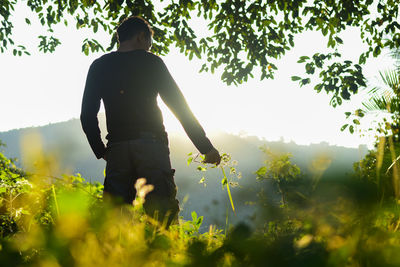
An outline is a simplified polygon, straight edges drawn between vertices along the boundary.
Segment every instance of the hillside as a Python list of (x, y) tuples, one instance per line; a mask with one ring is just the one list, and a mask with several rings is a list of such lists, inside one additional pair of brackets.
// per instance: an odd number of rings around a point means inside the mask
[[(277, 153), (284, 153), (289, 152), (293, 155), (292, 162), (298, 165), (304, 173), (313, 173), (313, 161), (317, 160), (325, 162), (327, 167), (322, 179), (350, 173), (352, 172), (352, 164), (366, 154), (366, 147), (356, 149), (332, 146), (326, 143), (314, 144), (307, 146), (281, 142), (271, 142), (254, 137), (242, 137), (225, 133), (218, 133), (210, 136), (217, 148), (221, 151), (231, 154), (233, 159), (238, 161), (237, 169), (243, 174), (239, 182), (240, 187), (232, 188), (232, 194), (237, 210), (237, 216), (229, 215), (233, 221), (245, 220), (249, 221), (254, 219), (256, 207), (250, 207), (245, 204), (256, 200), (260, 188), (264, 188), (272, 196), (276, 195), (276, 190), (268, 182), (257, 182), (254, 173), (263, 163), (265, 157), (258, 147), (265, 145)], [(21, 155), (21, 138), (35, 132), (40, 134), (45, 152), (56, 156), (60, 165), (60, 170), (54, 174), (58, 176), (64, 173), (79, 173), (89, 181), (96, 181), (103, 182), (103, 171), (106, 163), (102, 160), (97, 160), (93, 154), (81, 129), (79, 120), (73, 119), (68, 121), (39, 127), (19, 129), (0, 133), (0, 140), (7, 145), (3, 149), (6, 156), (20, 159), (19, 164), (24, 167), (24, 159)], [(184, 209), (180, 214), (186, 218), (190, 217), (190, 212), (194, 210), (199, 214), (207, 213), (204, 227), (212, 223), (221, 226), (225, 224), (225, 214), (229, 205), (226, 192), (221, 189), (221, 174), (219, 169), (210, 170), (202, 173), (196, 170), (196, 164), (187, 166), (187, 153), (197, 151), (187, 137), (173, 132), (170, 136), (170, 145), (172, 166), (176, 169), (175, 181), (178, 187), (178, 197)], [(198, 183), (202, 176), (205, 176), (206, 186)], [(104, 133), (104, 119), (101, 119), (101, 127)], [(183, 201), (186, 195), (187, 201)]]

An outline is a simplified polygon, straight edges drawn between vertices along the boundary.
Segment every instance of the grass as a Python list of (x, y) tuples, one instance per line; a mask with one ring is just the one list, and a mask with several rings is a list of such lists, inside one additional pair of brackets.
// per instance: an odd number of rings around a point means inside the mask
[[(0, 153), (0, 262), (6, 266), (223, 266), (400, 266), (400, 226), (400, 206), (394, 191), (385, 190), (384, 194), (379, 190), (392, 184), (391, 174), (385, 174), (393, 155), (385, 153), (390, 160), (384, 160), (376, 173), (376, 157), (372, 152), (358, 165), (356, 174), (332, 179), (321, 179), (315, 187), (314, 180), (301, 174), (298, 168), (290, 163), (290, 155), (272, 155), (256, 173), (260, 180), (271, 179), (277, 184), (282, 195), (282, 203), (278, 203), (259, 192), (258, 210), (257, 214), (258, 226), (254, 229), (242, 223), (227, 226), (223, 231), (210, 224), (206, 232), (199, 232), (204, 217), (192, 212), (192, 220), (185, 221), (180, 218), (180, 223), (166, 229), (164, 224), (150, 218), (143, 211), (144, 194), (138, 194), (142, 198), (137, 198), (132, 205), (116, 206), (102, 201), (102, 184), (88, 183), (79, 175), (54, 178), (45, 170), (52, 169), (42, 162), (53, 162), (37, 156), (38, 168), (35, 172), (43, 175), (27, 173), (17, 168), (12, 162)], [(228, 179), (224, 169), (222, 181)], [(228, 200), (234, 209), (231, 195)]]

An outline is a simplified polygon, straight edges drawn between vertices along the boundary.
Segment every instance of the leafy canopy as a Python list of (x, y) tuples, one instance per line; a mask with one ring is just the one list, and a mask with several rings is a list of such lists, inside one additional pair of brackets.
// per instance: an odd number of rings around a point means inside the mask
[[(215, 1), (198, 0), (162, 1), (158, 3), (148, 0), (115, 0), (105, 1), (83, 0), (29, 0), (24, 2), (35, 14), (34, 18), (26, 18), (26, 23), (31, 24), (30, 19), (38, 19), (43, 26), (48, 29), (51, 35), (40, 35), (39, 51), (52, 52), (60, 43), (52, 26), (62, 23), (68, 24), (71, 18), (77, 29), (86, 28), (92, 29), (95, 34), (101, 26), (112, 38), (106, 50), (111, 50), (118, 44), (114, 33), (116, 25), (125, 18), (132, 15), (139, 15), (149, 21), (155, 32), (153, 50), (155, 54), (166, 55), (171, 45), (176, 45), (190, 60), (194, 55), (204, 61), (201, 71), (214, 71), (219, 68), (223, 69), (221, 78), (227, 85), (242, 83), (259, 71), (261, 80), (273, 77), (277, 68), (275, 63), (289, 50), (294, 46), (294, 35), (307, 31), (321, 32), (327, 39), (328, 52), (300, 57), (299, 63), (305, 63), (306, 74), (313, 75), (318, 71), (320, 79), (313, 89), (319, 92), (323, 90), (332, 95), (331, 105), (335, 106), (342, 103), (342, 99), (349, 99), (351, 95), (357, 93), (358, 89), (365, 86), (365, 78), (361, 68), (369, 56), (378, 57), (384, 48), (398, 48), (400, 44), (400, 25), (397, 21), (399, 10), (398, 1), (390, 0), (351, 0), (339, 1), (327, 0), (299, 1), (283, 0), (257, 0), (253, 1), (233, 0)], [(16, 44), (12, 39), (13, 26), (10, 19), (18, 1), (0, 1), (0, 50), (13, 49), (14, 55), (21, 55), (28, 52), (23, 44)], [(340, 36), (343, 31), (352, 26), (360, 29), (360, 39), (369, 46), (365, 51), (360, 50), (358, 63), (347, 60), (341, 61), (341, 56), (337, 49), (343, 42)], [(87, 38), (83, 41), (82, 50), (85, 54), (105, 50), (105, 46), (94, 39)], [(200, 17), (208, 25), (208, 33), (204, 36), (190, 25), (194, 16)], [(310, 78), (293, 76), (292, 79), (303, 85), (310, 83)]]
[[(382, 136), (391, 136), (395, 142), (400, 142), (400, 72), (399, 57), (400, 53), (399, 49), (392, 51), (392, 56), (397, 62), (392, 69), (379, 72), (379, 80), (380, 84), (371, 88), (367, 91), (366, 99), (362, 103), (363, 107), (352, 112), (346, 112), (345, 114), (348, 120), (352, 120), (352, 122), (343, 125), (341, 129), (343, 132), (348, 126), (350, 133), (353, 133), (358, 125), (363, 124), (369, 125), (368, 131), (375, 133), (377, 140)], [(367, 121), (372, 118), (372, 122)]]

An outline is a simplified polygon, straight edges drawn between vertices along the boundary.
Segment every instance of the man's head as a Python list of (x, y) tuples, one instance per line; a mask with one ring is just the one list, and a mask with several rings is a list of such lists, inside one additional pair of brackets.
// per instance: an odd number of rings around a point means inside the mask
[(118, 26), (117, 31), (118, 40), (120, 44), (125, 43), (130, 43), (137, 48), (148, 50), (150, 49), (152, 41), (153, 32), (148, 22), (142, 18), (136, 16), (132, 16), (122, 21), (120, 25)]

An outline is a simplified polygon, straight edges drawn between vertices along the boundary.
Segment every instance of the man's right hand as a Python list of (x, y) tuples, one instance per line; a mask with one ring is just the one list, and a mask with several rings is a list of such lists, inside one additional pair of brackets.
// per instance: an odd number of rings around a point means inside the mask
[(205, 158), (203, 162), (205, 163), (209, 163), (219, 165), (221, 160), (221, 157), (218, 151), (214, 148), (212, 148), (206, 155), (205, 153)]

